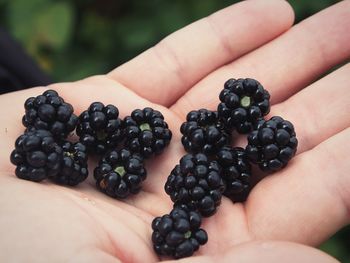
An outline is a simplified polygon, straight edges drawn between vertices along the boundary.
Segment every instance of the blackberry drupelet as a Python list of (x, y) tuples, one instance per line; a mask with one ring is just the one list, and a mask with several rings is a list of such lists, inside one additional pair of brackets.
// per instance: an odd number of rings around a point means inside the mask
[(60, 172), (60, 166), (62, 158), (62, 149), (55, 141), (51, 133), (45, 130), (34, 130), (25, 133), (18, 137), (15, 143), (15, 148), (11, 154), (10, 159), (13, 164), (17, 166), (15, 172), (16, 176), (22, 179), (38, 182), (50, 177), (55, 176)]
[(194, 211), (190, 211), (175, 207), (170, 213), (161, 217), (157, 217), (153, 220), (152, 225), (153, 232), (152, 237), (153, 247), (157, 254), (167, 256), (178, 258), (189, 257), (196, 251), (199, 249), (200, 245), (204, 245), (208, 239), (207, 234), (204, 230), (200, 228), (201, 222), (201, 218), (200, 214)]
[(105, 153), (108, 149), (115, 149), (118, 145), (123, 139), (123, 135), (122, 122), (119, 116), (119, 112), (118, 108), (110, 104), (105, 106), (102, 102), (95, 102), (90, 105), (88, 109), (81, 113), (78, 124), (77, 129), (77, 134), (80, 138), (80, 142), (84, 144), (87, 148), (89, 152), (96, 152), (97, 154), (101, 154)]
[(220, 205), (222, 194), (225, 190), (224, 183), (221, 177), (221, 169), (219, 165), (216, 161), (210, 161), (206, 155), (202, 153), (196, 154), (188, 154), (182, 157), (180, 161), (180, 164), (175, 166), (168, 178), (165, 185), (165, 191), (170, 196), (172, 201), (177, 204), (184, 204), (193, 210), (197, 210), (204, 216), (210, 216), (216, 212), (216, 208)]
[(67, 141), (63, 141), (61, 145), (63, 152), (63, 156), (61, 165), (61, 169), (59, 174), (52, 178), (55, 182), (60, 184), (74, 186), (82, 182), (87, 178), (88, 174), (87, 161), (88, 160), (87, 149), (81, 142), (73, 143)]
[(224, 195), (228, 197), (235, 202), (241, 202), (245, 201), (248, 196), (250, 189), (251, 170), (251, 166), (243, 148), (238, 147), (234, 147), (224, 146), (217, 154), (217, 162), (221, 165), (223, 172), (222, 171), (223, 176), (222, 177), (225, 183), (226, 187)]
[(195, 153), (202, 152), (206, 154), (214, 154), (222, 147), (230, 142), (230, 136), (228, 132), (224, 130), (223, 124), (219, 121), (217, 112), (212, 111), (205, 109), (201, 109), (197, 111), (192, 111), (187, 114), (186, 122), (182, 123), (180, 130), (183, 135), (182, 138), (182, 143), (186, 151), (191, 153)]
[(219, 116), (224, 122), (225, 126), (231, 129), (234, 128), (240, 133), (247, 133), (252, 130), (256, 121), (260, 118), (268, 114), (270, 110), (270, 105), (269, 101), (270, 97), (269, 93), (263, 87), (259, 82), (253, 79), (248, 78), (244, 79), (230, 79), (224, 84), (224, 88), (221, 92), (219, 96), (221, 102), (218, 106), (218, 112)]
[(121, 199), (125, 198), (131, 194), (137, 194), (141, 188), (141, 184), (146, 177), (146, 170), (145, 170), (142, 157), (138, 154), (134, 154), (124, 148), (119, 151), (110, 151), (103, 157), (94, 171), (94, 175), (97, 187), (103, 192), (112, 197)]
[(56, 91), (52, 90), (46, 90), (43, 94), (36, 97), (31, 97), (26, 100), (24, 105), (25, 109), (25, 114), (22, 119), (23, 125), (29, 129), (27, 130), (32, 130), (31, 128), (46, 130), (50, 131), (56, 139), (63, 139), (67, 137), (69, 133), (73, 131), (76, 127), (77, 121), (78, 121), (77, 117), (73, 112), (73, 108), (71, 104), (65, 102), (63, 98), (60, 97)]
[(246, 148), (246, 152), (248, 157), (253, 163), (257, 163), (263, 171), (277, 171), (284, 167), (295, 154), (297, 149), (298, 142), (294, 128), (292, 123), (280, 117), (276, 116), (267, 121), (260, 121), (255, 130), (248, 135), (248, 144)]
[(164, 117), (160, 112), (151, 108), (147, 107), (142, 110), (141, 109), (137, 109), (132, 112), (130, 116), (125, 117), (124, 121), (125, 129), (125, 138), (126, 136), (125, 146), (133, 152), (139, 153), (145, 158), (149, 158), (154, 154), (158, 154), (162, 153), (164, 149), (168, 146), (172, 137), (172, 134), (168, 127), (168, 124), (164, 121)]

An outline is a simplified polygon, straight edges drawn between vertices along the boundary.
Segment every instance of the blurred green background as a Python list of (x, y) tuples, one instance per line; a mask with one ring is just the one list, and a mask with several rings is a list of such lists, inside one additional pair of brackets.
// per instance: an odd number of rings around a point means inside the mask
[[(133, 0), (13, 0), (0, 0), (0, 22), (23, 46), (41, 66), (56, 81), (73, 81), (94, 74), (106, 73), (151, 46), (170, 33), (188, 24), (213, 12), (239, 1), (229, 0), (179, 0), (175, 1), (165, 0), (151, 0), (145, 1)], [(324, 243), (321, 248), (343, 262), (350, 262), (350, 227), (348, 226)], [(289, 0), (295, 11), (297, 22), (337, 2), (336, 0)]]

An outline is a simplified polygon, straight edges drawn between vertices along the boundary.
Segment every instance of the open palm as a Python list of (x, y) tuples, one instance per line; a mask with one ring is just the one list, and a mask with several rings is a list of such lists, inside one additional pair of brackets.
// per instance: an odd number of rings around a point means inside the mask
[[(180, 140), (179, 128), (189, 110), (202, 108), (215, 109), (218, 102), (218, 94), (227, 78), (252, 77), (258, 79), (271, 94), (272, 106), (271, 115), (280, 115), (294, 123), (299, 141), (298, 154), (284, 170), (265, 178), (257, 184), (244, 204), (234, 204), (225, 197), (217, 213), (203, 222), (203, 228), (208, 232), (209, 242), (196, 253), (203, 256), (182, 261), (207, 260), (232, 261), (241, 259), (278, 261), (279, 255), (294, 262), (307, 258), (332, 262), (330, 258), (315, 250), (297, 244), (316, 246), (349, 222), (350, 200), (350, 185), (348, 149), (350, 145), (350, 65), (345, 65), (309, 86), (309, 84), (333, 67), (349, 58), (350, 1), (341, 2), (289, 29), (293, 22), (293, 14), (286, 1), (271, 0), (267, 1), (247, 1), (222, 10), (171, 35), (149, 50), (106, 75), (96, 76), (72, 83), (61, 83), (0, 96), (1, 150), (0, 171), (0, 259), (31, 262), (68, 262), (153, 262), (160, 260), (152, 250), (150, 221), (155, 217), (169, 212), (172, 204), (163, 189), (167, 176), (184, 153)], [(35, 183), (17, 179), (9, 159), (15, 140), (24, 130), (20, 123), (24, 111), (23, 104), (26, 98), (40, 94), (48, 88), (55, 89), (68, 102), (73, 105), (78, 115), (95, 100), (116, 105), (124, 117), (134, 109), (149, 106), (162, 111), (173, 132), (173, 140), (165, 153), (146, 162), (148, 176), (140, 193), (123, 201), (115, 200), (97, 191), (92, 176), (85, 182), (74, 188), (55, 185), (49, 182)], [(90, 161), (90, 175), (94, 166), (94, 161)]]

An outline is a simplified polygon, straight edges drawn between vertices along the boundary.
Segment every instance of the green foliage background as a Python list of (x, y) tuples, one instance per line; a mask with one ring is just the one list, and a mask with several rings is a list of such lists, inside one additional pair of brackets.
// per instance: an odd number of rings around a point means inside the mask
[[(213, 12), (239, 1), (231, 0), (179, 0), (175, 1), (165, 0), (150, 0), (146, 1), (138, 0), (0, 0), (0, 24), (6, 28), (16, 37), (47, 73), (51, 75), (55, 81), (73, 81), (90, 75), (105, 73), (133, 57), (154, 44), (170, 33), (188, 24)], [(350, 227), (348, 226), (324, 243), (321, 248), (343, 262), (350, 262)], [(294, 8), (297, 22), (337, 2), (336, 0), (289, 0)]]

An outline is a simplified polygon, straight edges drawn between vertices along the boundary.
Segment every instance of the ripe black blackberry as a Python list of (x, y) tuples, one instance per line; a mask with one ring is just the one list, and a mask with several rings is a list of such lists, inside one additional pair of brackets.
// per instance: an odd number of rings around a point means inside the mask
[(210, 161), (206, 155), (202, 153), (196, 154), (188, 154), (182, 157), (179, 165), (176, 165), (169, 176), (165, 185), (165, 191), (170, 196), (172, 201), (177, 204), (184, 204), (193, 210), (197, 210), (204, 216), (210, 216), (216, 212), (216, 208), (220, 205), (222, 194), (225, 190), (224, 183), (221, 177), (221, 169), (219, 165), (216, 161)]
[(181, 140), (184, 147), (187, 152), (193, 153), (202, 152), (206, 154), (214, 154), (222, 147), (230, 142), (230, 136), (227, 131), (224, 130), (223, 124), (219, 120), (217, 112), (212, 111), (205, 109), (201, 109), (197, 111), (192, 111), (188, 113), (186, 119), (187, 121), (182, 124), (180, 130), (183, 135)]
[(65, 102), (63, 98), (60, 97), (56, 91), (52, 90), (46, 90), (43, 94), (36, 97), (31, 97), (26, 100), (24, 105), (25, 109), (25, 114), (22, 119), (22, 124), (30, 130), (32, 128), (46, 130), (50, 131), (55, 138), (62, 139), (66, 138), (69, 133), (73, 131), (76, 127), (77, 121), (77, 116), (73, 112), (73, 108), (71, 104)]
[(25, 133), (18, 137), (15, 143), (15, 148), (11, 154), (10, 159), (13, 164), (17, 166), (15, 172), (16, 176), (22, 179), (38, 182), (50, 177), (56, 176), (60, 172), (62, 156), (62, 149), (55, 141), (51, 133), (45, 130), (34, 130)]
[(125, 117), (124, 121), (125, 129), (125, 138), (126, 136), (125, 146), (133, 152), (139, 153), (145, 158), (149, 158), (154, 154), (158, 154), (162, 153), (164, 149), (168, 146), (172, 137), (172, 134), (168, 127), (168, 124), (164, 120), (163, 115), (158, 111), (148, 107), (147, 107), (142, 110), (141, 109), (137, 109), (132, 112), (130, 116)]
[(105, 153), (108, 149), (115, 149), (119, 143), (123, 140), (123, 135), (122, 122), (119, 116), (119, 112), (118, 108), (110, 104), (105, 106), (102, 102), (95, 102), (90, 105), (88, 109), (81, 113), (78, 124), (77, 129), (77, 134), (80, 138), (80, 142), (84, 144), (87, 148), (89, 152), (96, 152), (97, 154), (101, 154)]
[(87, 151), (86, 147), (80, 142), (76, 143), (72, 143), (67, 141), (63, 141), (60, 145), (63, 151), (63, 155), (60, 172), (55, 177), (51, 178), (57, 183), (67, 185), (74, 186), (82, 182), (86, 179), (88, 175), (87, 160), (88, 160)]
[(196, 251), (199, 249), (200, 245), (204, 245), (208, 239), (207, 234), (204, 230), (200, 228), (201, 222), (201, 218), (200, 214), (194, 211), (190, 211), (175, 207), (170, 213), (161, 217), (157, 217), (153, 220), (152, 225), (153, 232), (152, 237), (153, 247), (157, 254), (167, 256), (178, 258), (189, 257)]
[(228, 128), (235, 128), (240, 133), (247, 133), (252, 130), (256, 121), (260, 118), (268, 114), (270, 110), (270, 105), (269, 101), (270, 97), (269, 93), (263, 87), (259, 82), (253, 79), (247, 78), (245, 79), (228, 79), (224, 85), (224, 89), (221, 92), (219, 97), (221, 102), (218, 106), (218, 114)]
[(223, 176), (222, 177), (225, 183), (226, 187), (224, 195), (228, 197), (235, 202), (241, 202), (245, 201), (248, 196), (250, 189), (251, 170), (251, 166), (243, 148), (237, 147), (233, 148), (228, 146), (224, 146), (217, 154), (217, 162), (221, 165), (223, 172), (222, 171)]
[(119, 151), (114, 150), (109, 152), (100, 160), (99, 164), (94, 171), (94, 175), (97, 187), (103, 192), (112, 197), (121, 199), (125, 198), (131, 194), (137, 194), (141, 188), (141, 184), (146, 177), (146, 170), (145, 170), (142, 157), (138, 154), (134, 154), (124, 148)]
[(289, 161), (296, 153), (298, 143), (294, 127), (292, 123), (280, 117), (276, 116), (267, 121), (260, 120), (256, 129), (248, 135), (248, 144), (246, 148), (246, 152), (248, 157), (253, 163), (257, 163), (263, 171), (276, 171), (286, 166)]

